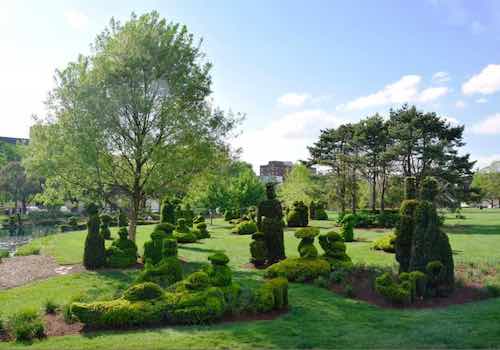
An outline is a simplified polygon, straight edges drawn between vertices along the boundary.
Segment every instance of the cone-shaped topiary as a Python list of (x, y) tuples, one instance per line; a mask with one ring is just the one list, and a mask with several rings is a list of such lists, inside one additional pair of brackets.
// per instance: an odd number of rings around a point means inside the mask
[(308, 216), (309, 218), (308, 207), (301, 201), (296, 201), (293, 203), (293, 207), (290, 211), (287, 216), (287, 221), (288, 227), (308, 227)]
[(341, 224), (342, 224), (340, 232), (345, 242), (353, 242), (354, 240), (354, 227), (356, 223), (356, 215), (354, 214), (346, 214), (342, 219)]
[(98, 209), (96, 205), (91, 202), (86, 208), (87, 214), (89, 215), (88, 224), (88, 232), (85, 243), (83, 262), (84, 265), (87, 269), (92, 270), (100, 268), (104, 266), (106, 262), (106, 256), (104, 239), (99, 232), (100, 226), (100, 219), (98, 213)]

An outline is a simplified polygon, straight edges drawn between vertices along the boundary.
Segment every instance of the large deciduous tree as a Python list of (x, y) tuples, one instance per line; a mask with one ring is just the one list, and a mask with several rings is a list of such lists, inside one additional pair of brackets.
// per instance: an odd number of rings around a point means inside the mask
[(17, 210), (19, 201), (21, 204), (21, 210), (24, 214), (26, 211), (26, 206), (30, 199), (37, 193), (41, 191), (41, 184), (40, 180), (28, 176), (23, 166), (17, 161), (12, 161), (4, 165), (0, 170), (0, 193), (3, 193), (6, 198), (13, 201), (15, 205), (15, 209)]
[(211, 93), (210, 63), (206, 62), (198, 41), (181, 25), (167, 22), (155, 12), (139, 16), (133, 15), (124, 25), (112, 19), (109, 26), (96, 38), (91, 55), (81, 57), (56, 74), (57, 87), (50, 94), (49, 103), (52, 117), (42, 121), (34, 133), (30, 148), (28, 164), (48, 176), (58, 177), (72, 192), (106, 201), (106, 193), (118, 191), (129, 199), (129, 238), (135, 240), (137, 218), (148, 192), (161, 192), (160, 187), (183, 181), (185, 187), (194, 175), (211, 165), (212, 155), (225, 149), (225, 137), (234, 125), (235, 119), (212, 107), (208, 100)]

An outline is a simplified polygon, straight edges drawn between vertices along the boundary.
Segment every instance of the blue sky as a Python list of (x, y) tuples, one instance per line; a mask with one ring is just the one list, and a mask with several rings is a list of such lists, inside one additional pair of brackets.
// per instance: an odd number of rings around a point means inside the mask
[(233, 146), (243, 148), (242, 158), (257, 166), (273, 159), (294, 161), (308, 156), (306, 147), (316, 139), (320, 129), (359, 119), (375, 112), (385, 113), (407, 101), (426, 111), (435, 111), (452, 122), (466, 125), (466, 150), (483, 165), (500, 158), (500, 55), (500, 1), (462, 1), (440, 0), (414, 2), (406, 1), (98, 1), (3, 1), (0, 6), (0, 135), (24, 137), (28, 135), (32, 114), (45, 115), (43, 101), (52, 85), (54, 68), (62, 67), (81, 53), (88, 53), (90, 44), (112, 17), (125, 20), (133, 10), (138, 14), (155, 9), (168, 20), (185, 23), (195, 35), (204, 39), (203, 49), (213, 63), (214, 99), (222, 108), (247, 114), (240, 135), (232, 140)]

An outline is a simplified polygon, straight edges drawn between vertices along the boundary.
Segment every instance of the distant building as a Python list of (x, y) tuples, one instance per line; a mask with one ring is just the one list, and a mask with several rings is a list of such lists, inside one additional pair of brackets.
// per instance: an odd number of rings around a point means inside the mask
[(282, 183), (284, 180), (287, 174), (291, 169), (294, 163), (287, 161), (269, 161), (267, 165), (260, 165), (260, 179), (264, 182), (275, 182)]
[(22, 138), (4, 137), (0, 136), (0, 142), (2, 142), (14, 145), (19, 144), (27, 145), (29, 143), (29, 139)]

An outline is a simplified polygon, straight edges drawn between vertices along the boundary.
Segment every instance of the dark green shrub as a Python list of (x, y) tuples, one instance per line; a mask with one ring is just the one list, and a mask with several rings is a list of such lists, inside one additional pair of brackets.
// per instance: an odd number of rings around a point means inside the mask
[(348, 214), (343, 217), (342, 222), (340, 233), (343, 238), (345, 242), (350, 242), (354, 241), (354, 228), (356, 220), (356, 216), (353, 214)]
[(209, 232), (208, 233), (207, 224), (203, 221), (202, 221), (194, 224), (195, 228), (193, 231), (197, 238), (197, 239), (201, 239), (210, 238), (211, 236)]
[(196, 215), (193, 219), (193, 223), (194, 225), (200, 223), (205, 222), (205, 217), (202, 215)]
[(241, 235), (250, 235), (256, 232), (257, 232), (257, 226), (255, 222), (253, 221), (243, 221), (237, 225), (235, 229), (235, 233)]
[(163, 233), (164, 233), (165, 237), (171, 237), (175, 228), (175, 226), (168, 222), (164, 222), (157, 224), (155, 227), (155, 231), (159, 231)]
[(179, 260), (175, 255), (171, 257), (166, 257), (162, 258), (158, 264), (154, 265), (150, 263), (146, 263), (144, 270), (141, 272), (136, 280), (137, 283), (152, 282), (157, 284), (163, 287), (167, 287), (181, 280), (182, 280), (182, 267)]
[(207, 273), (202, 271), (196, 271), (198, 272), (194, 272), (187, 277), (184, 281), (184, 286), (188, 289), (193, 291), (207, 289), (210, 285), (210, 279)]
[(405, 180), (405, 199), (407, 200), (411, 200), (416, 199), (417, 195), (417, 187), (416, 178), (414, 177), (406, 177)]
[(113, 241), (111, 247), (106, 250), (106, 260), (107, 266), (114, 268), (124, 268), (132, 266), (137, 263), (137, 247), (134, 241), (128, 239), (128, 233), (126, 227), (121, 227), (118, 232), (119, 236), (119, 239)]
[(2, 258), (8, 258), (10, 256), (9, 251), (2, 249), (0, 249), (0, 262)]
[(309, 215), (311, 220), (328, 220), (328, 216), (325, 209), (327, 205), (323, 202), (319, 201), (311, 201), (309, 208)]
[(330, 231), (327, 233), (319, 236), (319, 243), (322, 248), (325, 252), (323, 258), (327, 260), (332, 266), (334, 268), (345, 267), (351, 264), (351, 260), (346, 253), (346, 246), (341, 235), (334, 231)]
[(299, 242), (298, 249), (299, 253), (302, 258), (308, 258), (313, 259), (318, 256), (318, 252), (314, 244), (314, 240), (317, 235), (319, 235), (320, 229), (313, 227), (309, 227), (305, 228), (301, 228), (295, 232), (295, 237), (301, 239), (300, 244)]
[(373, 248), (375, 250), (381, 250), (390, 253), (394, 253), (395, 251), (395, 247), (396, 235), (393, 233), (388, 233), (374, 241)]
[(211, 263), (211, 265), (205, 269), (210, 281), (211, 285), (219, 287), (223, 287), (230, 286), (232, 282), (232, 273), (231, 269), (227, 265), (230, 259), (223, 253), (216, 253), (209, 256), (208, 259)]
[(15, 340), (21, 342), (29, 342), (35, 339), (41, 339), (45, 337), (45, 331), (43, 322), (40, 316), (36, 310), (25, 310), (17, 313), (11, 316), (8, 321), (8, 327)]
[(252, 235), (252, 241), (250, 244), (250, 248), (251, 258), (250, 262), (256, 267), (261, 267), (265, 265), (267, 256), (267, 250), (264, 234), (260, 232), (257, 232)]
[(268, 312), (274, 310), (279, 310), (284, 309), (288, 307), (288, 280), (284, 278), (274, 278), (264, 283), (256, 292), (256, 307), (257, 311), (262, 312)]
[(386, 272), (380, 276), (376, 277), (375, 282), (375, 288), (376, 292), (383, 296), (384, 298), (392, 303), (399, 304), (409, 304), (411, 301), (411, 285), (406, 281), (399, 283), (396, 282), (390, 274)]
[(400, 221), (398, 226), (395, 231), (396, 238), (395, 243), (396, 260), (400, 263), (400, 272), (408, 272), (410, 267), (411, 252), (412, 246), (413, 236), (415, 229), (415, 211), (418, 204), (418, 201), (414, 199), (406, 199), (402, 204), (400, 210)]
[(293, 207), (290, 211), (287, 216), (287, 221), (288, 227), (307, 227), (308, 225), (309, 216), (308, 207), (301, 201), (297, 201), (293, 203)]
[(100, 227), (100, 220), (97, 207), (95, 204), (91, 203), (86, 208), (89, 216), (88, 223), (88, 232), (85, 243), (83, 262), (84, 265), (87, 269), (92, 270), (102, 267), (106, 264), (106, 254), (104, 240), (99, 231)]
[(59, 305), (57, 304), (53, 301), (49, 299), (45, 301), (43, 305), (43, 309), (46, 314), (55, 314), (58, 309), (59, 309)]
[(165, 198), (162, 203), (161, 207), (160, 216), (160, 222), (163, 223), (168, 223), (172, 225), (176, 225), (176, 214), (175, 210), (176, 208), (176, 204), (172, 201), (171, 201), (167, 198)]
[(150, 282), (140, 283), (129, 288), (124, 292), (123, 297), (125, 300), (132, 301), (140, 301), (157, 299), (163, 296), (164, 292), (162, 288), (157, 284)]
[(68, 225), (74, 227), (78, 226), (78, 217), (73, 216), (68, 219)]
[(174, 236), (180, 244), (181, 243), (193, 243), (197, 241), (197, 237), (195, 233), (191, 231), (189, 227), (188, 226), (186, 219), (182, 218), (181, 218), (177, 220), (177, 225), (174, 232)]
[(239, 209), (227, 209), (224, 214), (224, 220), (227, 221), (234, 220), (240, 218), (240, 213)]

